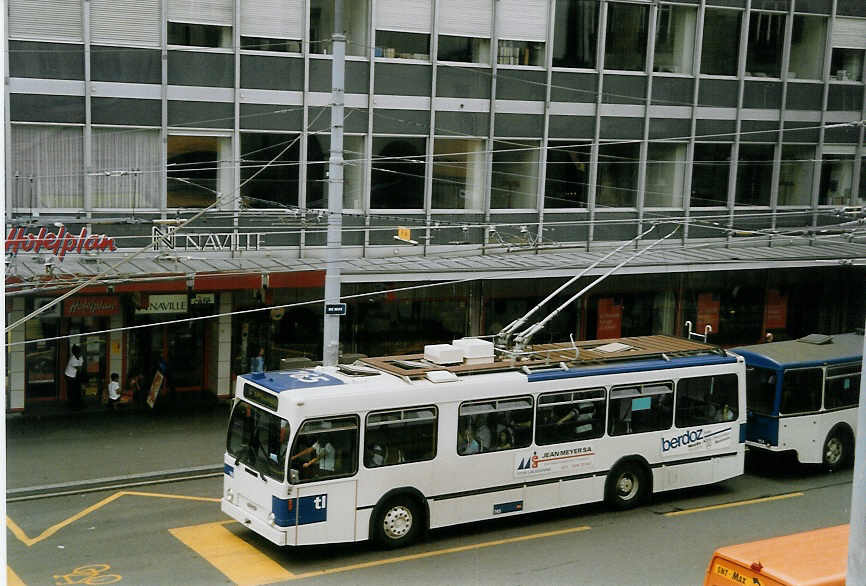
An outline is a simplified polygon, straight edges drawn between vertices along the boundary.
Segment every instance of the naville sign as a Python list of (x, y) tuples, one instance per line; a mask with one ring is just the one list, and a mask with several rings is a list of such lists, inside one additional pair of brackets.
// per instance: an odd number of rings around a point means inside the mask
[(105, 235), (89, 234), (87, 228), (82, 228), (78, 235), (67, 232), (65, 227), (61, 227), (58, 233), (48, 232), (45, 228), (41, 228), (38, 234), (26, 233), (24, 228), (13, 228), (9, 230), (5, 244), (6, 253), (17, 253), (21, 250), (27, 252), (38, 252), (42, 249), (50, 251), (62, 260), (67, 252), (81, 253), (83, 251), (113, 251), (117, 250), (114, 239)]

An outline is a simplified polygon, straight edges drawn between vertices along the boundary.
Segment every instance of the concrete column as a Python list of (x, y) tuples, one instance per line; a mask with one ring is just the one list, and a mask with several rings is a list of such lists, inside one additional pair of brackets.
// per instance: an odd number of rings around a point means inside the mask
[[(8, 411), (20, 411), (24, 409), (25, 403), (25, 345), (10, 345), (8, 349), (8, 356), (10, 376), (7, 383)], [(7, 317), (7, 323), (17, 321), (25, 316), (25, 299), (21, 297), (14, 297), (11, 302), (12, 308)], [(13, 344), (17, 342), (24, 342), (26, 326), (23, 324), (9, 332), (9, 342)], [(58, 368), (57, 377), (62, 374)]]
[[(123, 370), (123, 331), (112, 331), (109, 335), (109, 374), (117, 372), (119, 375), (122, 388), (126, 379), (126, 374)], [(110, 328), (113, 330), (123, 327), (123, 316), (121, 312), (110, 316)]]
[[(233, 394), (231, 375), (231, 363), (232, 323), (230, 314), (217, 318), (214, 359), (212, 360), (215, 370), (210, 377), (214, 385), (214, 392), (218, 398), (230, 398)], [(228, 292), (219, 293), (218, 313), (223, 314), (230, 312), (232, 308), (232, 293)]]

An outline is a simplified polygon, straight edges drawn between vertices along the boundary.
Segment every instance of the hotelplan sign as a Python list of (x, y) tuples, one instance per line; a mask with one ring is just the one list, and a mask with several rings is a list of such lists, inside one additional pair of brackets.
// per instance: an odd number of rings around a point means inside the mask
[(217, 232), (183, 233), (173, 232), (168, 228), (153, 226), (152, 231), (152, 246), (153, 250), (216, 251), (259, 251), (264, 243), (265, 233), (249, 232)]

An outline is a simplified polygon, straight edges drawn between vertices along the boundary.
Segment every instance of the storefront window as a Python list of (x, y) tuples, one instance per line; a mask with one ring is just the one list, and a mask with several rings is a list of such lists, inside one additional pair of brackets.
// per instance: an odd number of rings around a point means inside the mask
[(640, 144), (601, 144), (599, 148), (597, 171), (598, 178), (596, 204), (599, 208), (614, 207), (612, 208), (635, 207), (637, 198), (637, 180), (640, 155)]
[(822, 162), (818, 205), (848, 205), (851, 200), (853, 182), (854, 160), (854, 155), (824, 155)]
[(748, 44), (747, 49), (746, 76), (765, 77), (780, 78), (782, 54), (785, 32), (785, 14), (761, 12), (752, 12), (750, 16)]
[(230, 138), (215, 136), (193, 136), (169, 135), (167, 141), (167, 206), (171, 208), (196, 208), (207, 207), (215, 202), (218, 195), (231, 187), (231, 166)]
[(426, 139), (422, 137), (374, 137), (371, 177), (370, 204), (373, 209), (423, 209), (424, 193)]
[(286, 134), (244, 133), (241, 136), (241, 194), (246, 207), (255, 208), (280, 208), (298, 205), (300, 140), (298, 135)]
[(604, 68), (608, 70), (644, 71), (647, 52), (647, 46), (649, 6), (613, 2), (608, 4), (607, 25), (605, 47)]
[(537, 142), (509, 141), (495, 141), (492, 164), (491, 207), (501, 209), (533, 209), (537, 207), (537, 192), (538, 158), (539, 154)]
[(811, 204), (812, 182), (814, 166), (815, 148), (811, 146), (789, 145), (783, 145), (782, 152), (778, 193), (778, 205), (782, 206), (797, 205), (806, 206)]
[(483, 202), (484, 139), (463, 139), (435, 138), (434, 143), (432, 198), (431, 207), (435, 209), (462, 209), (481, 210)]
[(599, 3), (594, 0), (556, 0), (556, 17), (554, 23), (553, 66), (558, 67), (581, 68), (596, 68), (596, 52), (598, 21), (598, 11)]
[(687, 74), (692, 74), (697, 12), (695, 8), (683, 6), (661, 5), (658, 10), (657, 17), (655, 46), (654, 71)]
[(586, 207), (589, 188), (589, 173), (591, 144), (587, 142), (566, 142), (550, 141), (547, 154), (544, 201), (545, 208), (571, 208)]
[(774, 151), (774, 145), (741, 145), (739, 151), (739, 157), (737, 169), (737, 179), (735, 205), (745, 205), (768, 206), (770, 202), (770, 192)]
[[(25, 346), (26, 382), (25, 395), (26, 401), (58, 398), (62, 373), (58, 356), (58, 341), (39, 341)], [(60, 335), (60, 306), (56, 305), (39, 316), (25, 322), (25, 335), (27, 340), (40, 340)], [(30, 311), (37, 309), (52, 299), (36, 298)]]

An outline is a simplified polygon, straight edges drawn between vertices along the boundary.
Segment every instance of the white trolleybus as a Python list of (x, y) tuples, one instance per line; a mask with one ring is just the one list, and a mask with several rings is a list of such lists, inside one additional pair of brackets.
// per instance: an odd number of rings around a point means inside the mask
[(813, 334), (797, 340), (761, 344), (731, 349), (746, 360), (748, 405), (747, 443), (750, 447), (772, 452), (794, 452), (799, 462), (821, 464), (830, 470), (850, 466), (853, 460), (864, 339), (862, 334), (849, 333), (834, 335)]
[(484, 340), (470, 338), (425, 348), (425, 354), (364, 359), (351, 365), (239, 376), (227, 437), (222, 511), (278, 545), (305, 545), (373, 539), (388, 548), (410, 543), (427, 529), (604, 500), (619, 510), (637, 505), (651, 493), (718, 482), (742, 474), (744, 465), (745, 371), (743, 359), (705, 343), (662, 335), (534, 346), (531, 352), (505, 355)]

